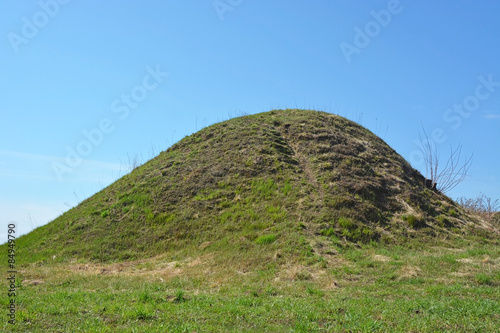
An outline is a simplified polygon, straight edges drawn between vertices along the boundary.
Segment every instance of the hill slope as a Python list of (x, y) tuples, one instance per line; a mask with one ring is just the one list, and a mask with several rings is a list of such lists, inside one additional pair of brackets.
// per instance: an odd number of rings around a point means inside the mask
[(237, 118), (210, 126), (184, 139), (50, 223), (20, 238), (17, 244), (20, 252), (30, 251), (22, 260), (28, 262), (44, 261), (55, 255), (59, 261), (77, 260), (108, 261), (132, 260), (163, 254), (179, 259), (197, 253), (211, 253), (228, 265), (242, 263), (258, 266), (270, 260), (313, 260), (334, 255), (335, 249), (350, 243), (377, 241), (388, 243), (403, 243), (412, 238), (424, 242), (437, 237), (441, 239), (457, 237), (471, 232), (489, 234), (493, 229), (482, 226), (445, 195), (431, 191), (424, 186), (425, 179), (383, 141), (366, 129), (342, 117), (322, 112), (299, 110), (277, 110), (269, 112)]

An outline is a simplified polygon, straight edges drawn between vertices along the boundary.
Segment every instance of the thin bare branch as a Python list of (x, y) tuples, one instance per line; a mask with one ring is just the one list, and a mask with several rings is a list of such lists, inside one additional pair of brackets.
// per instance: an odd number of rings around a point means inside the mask
[(491, 219), (496, 212), (500, 210), (500, 203), (499, 199), (493, 200), (482, 193), (475, 198), (471, 198), (461, 197), (457, 199), (457, 202), (468, 211), (479, 215), (487, 219)]
[(462, 149), (464, 147), (460, 144), (454, 149), (450, 145), (450, 154), (443, 167), (440, 166), (440, 160), (436, 144), (432, 141), (431, 141), (422, 124), (422, 129), (423, 135), (419, 133), (420, 143), (420, 148), (423, 155), (426, 169), (426, 176), (431, 182), (431, 187), (443, 192), (448, 192), (466, 179), (473, 160), (473, 154), (462, 162)]

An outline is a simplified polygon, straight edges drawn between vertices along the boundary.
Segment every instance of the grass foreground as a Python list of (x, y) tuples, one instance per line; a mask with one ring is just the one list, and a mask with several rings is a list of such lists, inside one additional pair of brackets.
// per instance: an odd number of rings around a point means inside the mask
[[(161, 256), (141, 261), (114, 263), (29, 264), (19, 269), (17, 288), (17, 322), (14, 326), (4, 321), (1, 327), (4, 332), (313, 332), (496, 332), (500, 325), (500, 247), (495, 242), (463, 244), (459, 247), (447, 245), (429, 247), (424, 249), (412, 246), (383, 246), (376, 244), (339, 248), (332, 261), (328, 263), (319, 261), (311, 265), (277, 265), (273, 259), (277, 254), (270, 253), (268, 262), (255, 271), (245, 271), (244, 265), (237, 267), (219, 267), (220, 271), (215, 270), (210, 255), (176, 261)], [(7, 308), (8, 300), (3, 292), (1, 302), (3, 310)]]

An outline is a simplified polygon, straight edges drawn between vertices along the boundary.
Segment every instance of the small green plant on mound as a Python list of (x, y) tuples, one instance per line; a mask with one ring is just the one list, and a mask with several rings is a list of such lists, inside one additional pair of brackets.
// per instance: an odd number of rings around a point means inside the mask
[(281, 190), (282, 192), (285, 196), (289, 194), (288, 193), (292, 190), (292, 186), (291, 186), (289, 181), (287, 180), (284, 186)]
[(335, 235), (335, 231), (334, 229), (330, 227), (331, 228), (323, 229), (321, 232), (322, 235), (327, 236), (331, 236)]
[(441, 227), (445, 227), (450, 224), (450, 223), (446, 216), (442, 215), (440, 215), (436, 217), (436, 221), (437, 221), (439, 226)]
[(307, 286), (306, 289), (306, 291), (309, 295), (322, 297), (324, 296), (324, 292), (322, 290), (318, 289), (315, 288), (311, 286)]
[(271, 199), (275, 193), (277, 189), (276, 183), (275, 183), (273, 179), (269, 179), (265, 180), (260, 180), (252, 181), (252, 189), (253, 193), (265, 199)]
[(476, 280), (479, 285), (492, 285), (492, 281), (491, 277), (485, 274), (481, 273), (476, 275)]
[(348, 240), (354, 242), (368, 243), (373, 240), (379, 239), (379, 234), (375, 232), (369, 228), (364, 226), (360, 226), (350, 219), (349, 218), (341, 217), (338, 222), (338, 224), (341, 230), (341, 234)]
[(139, 295), (139, 299), (141, 303), (148, 303), (152, 301), (153, 299), (149, 293), (145, 291)]
[(424, 226), (425, 226), (425, 222), (420, 218), (414, 215), (403, 215), (402, 218), (405, 222), (406, 221), (411, 228), (416, 229), (420, 228)]
[(180, 303), (185, 301), (187, 299), (184, 296), (184, 291), (182, 290), (177, 290), (176, 293), (175, 298), (173, 300), (174, 303)]
[(131, 315), (129, 316), (131, 319), (135, 319), (140, 321), (153, 320), (155, 317), (154, 312), (150, 310), (143, 308), (144, 307), (140, 307), (134, 310), (136, 311)]
[(255, 241), (255, 243), (261, 245), (270, 244), (276, 241), (276, 236), (273, 234), (268, 234), (270, 235), (265, 235), (258, 237)]
[(349, 230), (351, 230), (356, 227), (355, 226), (351, 220), (347, 218), (341, 217), (340, 216), (338, 223), (341, 228)]

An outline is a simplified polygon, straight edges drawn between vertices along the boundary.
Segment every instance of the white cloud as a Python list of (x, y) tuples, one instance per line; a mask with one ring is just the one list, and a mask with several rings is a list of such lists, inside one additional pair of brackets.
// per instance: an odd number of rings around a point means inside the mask
[(16, 236), (28, 233), (34, 229), (51, 221), (70, 208), (62, 204), (60, 204), (47, 202), (42, 204), (29, 202), (21, 203), (7, 202), (9, 203), (2, 202), (4, 203), (0, 203), (0, 210), (2, 214), (0, 222), (0, 243), (4, 243), (6, 240), (6, 235), (7, 225), (13, 222), (16, 226)]
[[(35, 161), (42, 162), (40, 161), (49, 162), (56, 161), (61, 163), (65, 163), (65, 158), (57, 156), (50, 155), (36, 154), (21, 152), (2, 150), (0, 150), (0, 158), (3, 160), (2, 155), (30, 161)], [(115, 170), (119, 170), (122, 166), (121, 164), (117, 163), (104, 162), (95, 160), (87, 159), (83, 159), (83, 163), (88, 163), (93, 166), (97, 166), (101, 168), (106, 168)], [(4, 163), (0, 163), (1, 164), (5, 164), (5, 161), (1, 161)]]
[[(57, 177), (51, 166), (54, 161), (65, 164), (65, 158), (50, 155), (36, 154), (4, 150), (0, 150), (0, 178), (35, 179), (47, 181), (57, 181)], [(98, 161), (89, 159), (84, 159), (78, 168), (75, 169), (73, 173), (67, 175), (68, 180), (73, 181), (89, 181), (93, 182), (106, 180), (105, 182), (116, 179), (120, 175), (124, 173), (125, 168), (122, 164)]]
[(488, 112), (485, 112), (487, 113), (483, 115), (482, 118), (487, 119), (500, 119), (500, 114)]

